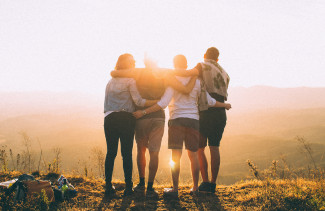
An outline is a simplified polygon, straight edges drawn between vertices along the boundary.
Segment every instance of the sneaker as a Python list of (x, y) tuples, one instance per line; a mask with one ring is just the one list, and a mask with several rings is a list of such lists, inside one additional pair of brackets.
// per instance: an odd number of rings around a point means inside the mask
[(149, 198), (158, 198), (159, 197), (159, 193), (153, 188), (151, 189), (147, 189), (146, 193), (146, 197)]
[(207, 192), (205, 193), (210, 192), (211, 192), (211, 186), (209, 182), (202, 182), (199, 186), (198, 190), (201, 192)]
[(105, 197), (114, 197), (116, 195), (116, 191), (114, 186), (112, 185), (108, 185), (106, 188), (105, 193)]
[(139, 184), (135, 186), (134, 189), (135, 192), (145, 192), (145, 185), (141, 185)]
[(215, 193), (216, 189), (216, 184), (214, 183), (210, 183), (210, 191), (211, 193)]
[(174, 191), (173, 188), (164, 188), (164, 196), (174, 198), (178, 198), (178, 191)]

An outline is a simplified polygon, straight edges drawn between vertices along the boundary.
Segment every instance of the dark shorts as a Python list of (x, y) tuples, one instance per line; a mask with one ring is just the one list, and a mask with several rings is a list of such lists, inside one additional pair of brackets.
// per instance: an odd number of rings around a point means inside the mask
[(168, 130), (168, 148), (171, 149), (182, 149), (183, 147), (183, 142), (185, 142), (185, 148), (188, 150), (195, 152), (198, 150), (199, 146), (199, 139), (200, 135), (199, 130), (199, 120), (197, 120), (189, 118), (179, 118), (175, 119), (169, 120), (168, 125), (169, 129)]
[(204, 111), (200, 112), (200, 137), (199, 148), (203, 148), (207, 146), (207, 142), (209, 146), (220, 146), (220, 142), (222, 138), (227, 119), (225, 109), (221, 108), (209, 108), (209, 110)]
[(135, 136), (138, 147), (139, 146), (147, 147), (149, 151), (157, 152), (160, 150), (164, 129), (165, 119), (163, 118), (148, 118), (144, 119), (140, 119), (136, 121), (135, 132)]

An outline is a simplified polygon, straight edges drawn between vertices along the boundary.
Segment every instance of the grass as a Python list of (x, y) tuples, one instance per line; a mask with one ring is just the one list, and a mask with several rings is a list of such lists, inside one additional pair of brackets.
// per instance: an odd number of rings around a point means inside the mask
[[(95, 179), (75, 176), (67, 177), (71, 184), (75, 186), (78, 192), (78, 196), (60, 203), (56, 202), (50, 204), (46, 203), (44, 196), (37, 196), (34, 200), (30, 200), (20, 204), (14, 204), (13, 195), (7, 196), (1, 190), (0, 197), (0, 209), (5, 210), (82, 210), (104, 210), (108, 209), (129, 210), (325, 210), (325, 179), (317, 179), (314, 180), (301, 178), (288, 180), (274, 179), (242, 181), (233, 185), (227, 186), (218, 186), (215, 194), (201, 194), (197, 196), (193, 196), (189, 194), (190, 186), (185, 184), (180, 186), (179, 195), (179, 200), (163, 198), (163, 189), (166, 185), (154, 186), (159, 193), (159, 199), (147, 199), (141, 195), (136, 195), (128, 197), (122, 197), (124, 188), (124, 184), (118, 181), (114, 182), (117, 192), (117, 197), (113, 199), (108, 199), (104, 198), (104, 181), (101, 179)], [(10, 173), (1, 173), (0, 176), (1, 181), (9, 180), (18, 176), (20, 172), (12, 172)], [(54, 175), (41, 175), (40, 179), (48, 179), (55, 181), (56, 179)]]

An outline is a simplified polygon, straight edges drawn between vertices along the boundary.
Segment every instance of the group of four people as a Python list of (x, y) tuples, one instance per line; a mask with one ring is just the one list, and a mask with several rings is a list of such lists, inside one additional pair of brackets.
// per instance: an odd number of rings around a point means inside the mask
[[(216, 182), (220, 164), (219, 146), (226, 123), (226, 114), (225, 109), (230, 109), (231, 105), (226, 103), (228, 92), (229, 76), (218, 63), (219, 51), (214, 46), (205, 51), (204, 61), (191, 70), (187, 70), (187, 61), (185, 56), (181, 55), (174, 56), (174, 70), (159, 69), (155, 67), (141, 68), (135, 68), (135, 62), (132, 55), (124, 54), (119, 57), (114, 71), (111, 72), (112, 78), (106, 86), (104, 109), (105, 116), (104, 127), (107, 146), (107, 153), (105, 163), (105, 170), (106, 186), (105, 195), (110, 196), (115, 195), (115, 189), (111, 182), (115, 158), (117, 154), (118, 142), (121, 141), (121, 150), (126, 187), (124, 193), (125, 197), (133, 193), (132, 172), (132, 153), (134, 133), (137, 145), (137, 162), (140, 181), (133, 191), (145, 191), (145, 176), (146, 162), (145, 153), (148, 148), (150, 157), (148, 182), (146, 192), (147, 197), (153, 197), (158, 195), (153, 186), (158, 166), (159, 153), (164, 132), (165, 118), (164, 108), (169, 107), (170, 117), (168, 124), (168, 148), (172, 150), (172, 161), (174, 165), (172, 171), (173, 188), (164, 188), (164, 195), (177, 196), (178, 192), (180, 161), (184, 142), (191, 164), (191, 169), (193, 181), (193, 187), (190, 193), (197, 193), (198, 191), (215, 192)], [(208, 165), (204, 150), (208, 142), (211, 155), (211, 181), (208, 177)], [(198, 186), (199, 175), (201, 171), (203, 182)]]

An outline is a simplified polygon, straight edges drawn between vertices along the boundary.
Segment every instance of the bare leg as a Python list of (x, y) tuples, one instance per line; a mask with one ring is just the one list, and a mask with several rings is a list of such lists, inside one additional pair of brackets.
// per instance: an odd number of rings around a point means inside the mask
[(137, 149), (137, 163), (139, 175), (140, 178), (145, 178), (146, 159), (145, 155), (146, 151), (146, 147), (140, 146), (138, 146)]
[(159, 159), (159, 151), (156, 152), (152, 151), (154, 152), (149, 152), (150, 154), (149, 171), (149, 175), (148, 182), (154, 182), (155, 177), (157, 172)]
[(204, 182), (209, 182), (208, 175), (208, 165), (204, 150), (206, 149), (204, 148), (199, 148), (198, 153), (198, 157), (200, 166), (200, 170), (203, 181)]
[(179, 178), (180, 168), (180, 160), (182, 153), (182, 149), (172, 149), (172, 159), (175, 164), (171, 169), (173, 184), (173, 191), (178, 191)]
[(219, 147), (215, 146), (210, 146), (211, 160), (211, 175), (212, 173), (211, 183), (216, 183), (216, 182), (218, 175), (220, 164), (220, 156)]
[(198, 184), (200, 169), (200, 167), (198, 159), (198, 154), (197, 152), (193, 152), (189, 150), (186, 151), (188, 151), (188, 155), (191, 162), (191, 167), (193, 182), (193, 191), (196, 191), (198, 188)]

